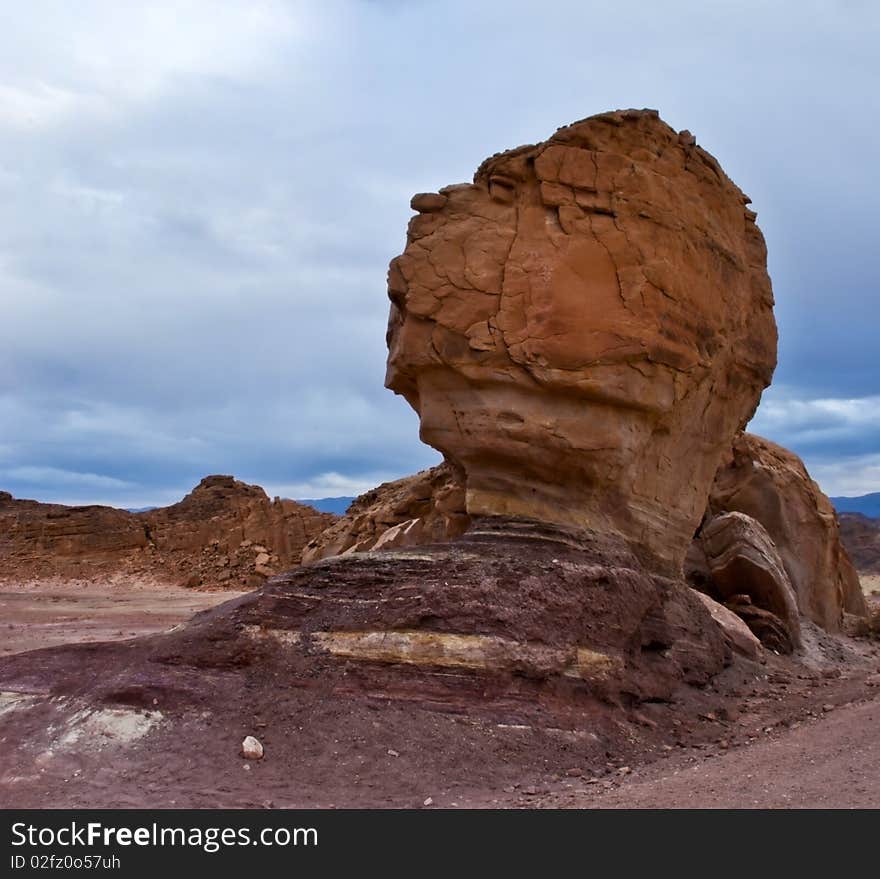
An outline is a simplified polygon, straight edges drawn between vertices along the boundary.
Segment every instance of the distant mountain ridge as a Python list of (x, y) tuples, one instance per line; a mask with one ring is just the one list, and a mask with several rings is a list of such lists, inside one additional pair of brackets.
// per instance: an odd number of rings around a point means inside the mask
[(341, 496), (316, 499), (296, 499), (298, 503), (311, 506), (321, 512), (332, 513), (338, 515), (344, 515), (352, 502), (356, 498)]
[(102, 505), (70, 506), (14, 498), (10, 492), (0, 491), (0, 581), (75, 580), (104, 581), (117, 576), (138, 578), (152, 584), (255, 589), (269, 576), (299, 565), (305, 545), (336, 521), (336, 517), (290, 500), (270, 499), (261, 487), (236, 480), (230, 475), (208, 475), (178, 503), (137, 513)]
[(831, 497), (830, 499), (838, 513), (859, 513), (870, 518), (880, 518), (880, 492), (877, 492), (855, 497)]

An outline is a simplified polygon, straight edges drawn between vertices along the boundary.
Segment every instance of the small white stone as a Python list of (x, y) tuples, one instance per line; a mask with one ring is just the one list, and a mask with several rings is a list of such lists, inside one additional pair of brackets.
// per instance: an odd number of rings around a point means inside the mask
[(249, 760), (257, 760), (262, 759), (264, 752), (263, 746), (259, 740), (252, 736), (247, 735), (242, 742), (241, 751), (243, 756)]

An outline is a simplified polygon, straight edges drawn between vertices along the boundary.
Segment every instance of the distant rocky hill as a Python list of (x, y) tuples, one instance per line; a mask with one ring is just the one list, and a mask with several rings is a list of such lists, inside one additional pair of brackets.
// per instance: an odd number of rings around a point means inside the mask
[(858, 513), (871, 518), (880, 518), (880, 492), (854, 497), (833, 497), (830, 499), (839, 513)]
[(841, 539), (854, 565), (859, 572), (866, 574), (880, 574), (880, 519), (871, 518), (859, 513), (840, 513), (839, 518)]
[(335, 521), (337, 517), (291, 500), (270, 500), (262, 488), (237, 481), (231, 476), (207, 476), (178, 504), (136, 513), (103, 506), (68, 506), (16, 499), (6, 492), (0, 492), (0, 580), (23, 582), (55, 578), (77, 580), (115, 579), (119, 575), (175, 585), (240, 588), (257, 586), (269, 575), (299, 565), (304, 545)]

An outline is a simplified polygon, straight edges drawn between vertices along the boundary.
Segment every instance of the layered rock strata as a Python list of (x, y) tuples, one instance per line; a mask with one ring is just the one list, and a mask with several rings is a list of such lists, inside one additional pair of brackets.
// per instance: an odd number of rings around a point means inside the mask
[[(161, 682), (163, 703), (188, 700), (189, 681), (236, 667), (249, 667), (253, 676), (283, 676), (284, 689), (320, 687), (343, 704), (348, 697), (372, 694), (383, 699), (483, 712), (500, 720), (540, 706), (561, 716), (590, 709), (595, 703), (627, 707), (645, 700), (668, 700), (683, 682), (703, 686), (732, 659), (725, 637), (700, 599), (683, 583), (646, 571), (624, 543), (525, 520), (479, 519), (464, 537), (441, 546), (349, 555), (303, 566), (271, 579), (263, 588), (208, 611), (177, 631), (145, 640), (129, 656), (150, 667), (117, 668), (88, 680), (89, 698), (98, 704), (148, 706)], [(82, 678), (63, 673), (64, 663), (53, 667), (58, 692)], [(98, 665), (117, 645), (90, 647), (90, 656)], [(8, 662), (0, 670), (9, 687), (16, 663)]]
[[(844, 612), (864, 617), (866, 612), (858, 575), (849, 559), (833, 507), (795, 454), (763, 438), (740, 432), (722, 461), (711, 488), (704, 521), (729, 512), (743, 513), (760, 525), (749, 532), (758, 536), (751, 552), (759, 557), (767, 550), (790, 586), (798, 613), (830, 632), (840, 631)], [(422, 473), (378, 487), (353, 503), (351, 512), (311, 542), (303, 558), (314, 560), (344, 553), (440, 542), (456, 538), (469, 519), (465, 511), (464, 475), (447, 463)], [(704, 593), (729, 602), (737, 594), (750, 596), (750, 606), (739, 600), (736, 611), (752, 619), (763, 633), (774, 628), (773, 643), (797, 643), (797, 622), (790, 619), (790, 606), (776, 626), (762, 612), (775, 613), (759, 590), (745, 584), (731, 593), (714, 582), (699, 535), (688, 551), (685, 567), (689, 582)], [(880, 550), (872, 520), (846, 515), (841, 518), (844, 531), (867, 573)]]

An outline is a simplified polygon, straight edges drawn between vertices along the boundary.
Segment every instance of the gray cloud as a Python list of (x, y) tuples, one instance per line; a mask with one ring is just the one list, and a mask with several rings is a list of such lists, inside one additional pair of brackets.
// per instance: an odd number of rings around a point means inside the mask
[(753, 198), (769, 245), (782, 342), (777, 382), (760, 410), (755, 428), (795, 448), (830, 490), (880, 490), (877, 424), (818, 402), (856, 400), (867, 413), (880, 393), (873, 353), (875, 280), (880, 274), (876, 121), (878, 8), (867, 2), (602, 4), (564, 1), (545, 8), (518, 2), (166, 2), (150, 3), (34, 3), (17, 9), (0, 36), (0, 480), (17, 495), (64, 501), (102, 501), (136, 506), (173, 500), (206, 472), (232, 472), (281, 494), (346, 494), (433, 463), (437, 455), (417, 442), (417, 421), (403, 402), (384, 390), (385, 268), (403, 244), (410, 194), (468, 178), (481, 159), (494, 151), (545, 137), (559, 124), (615, 106), (655, 106), (672, 125), (690, 128)]

